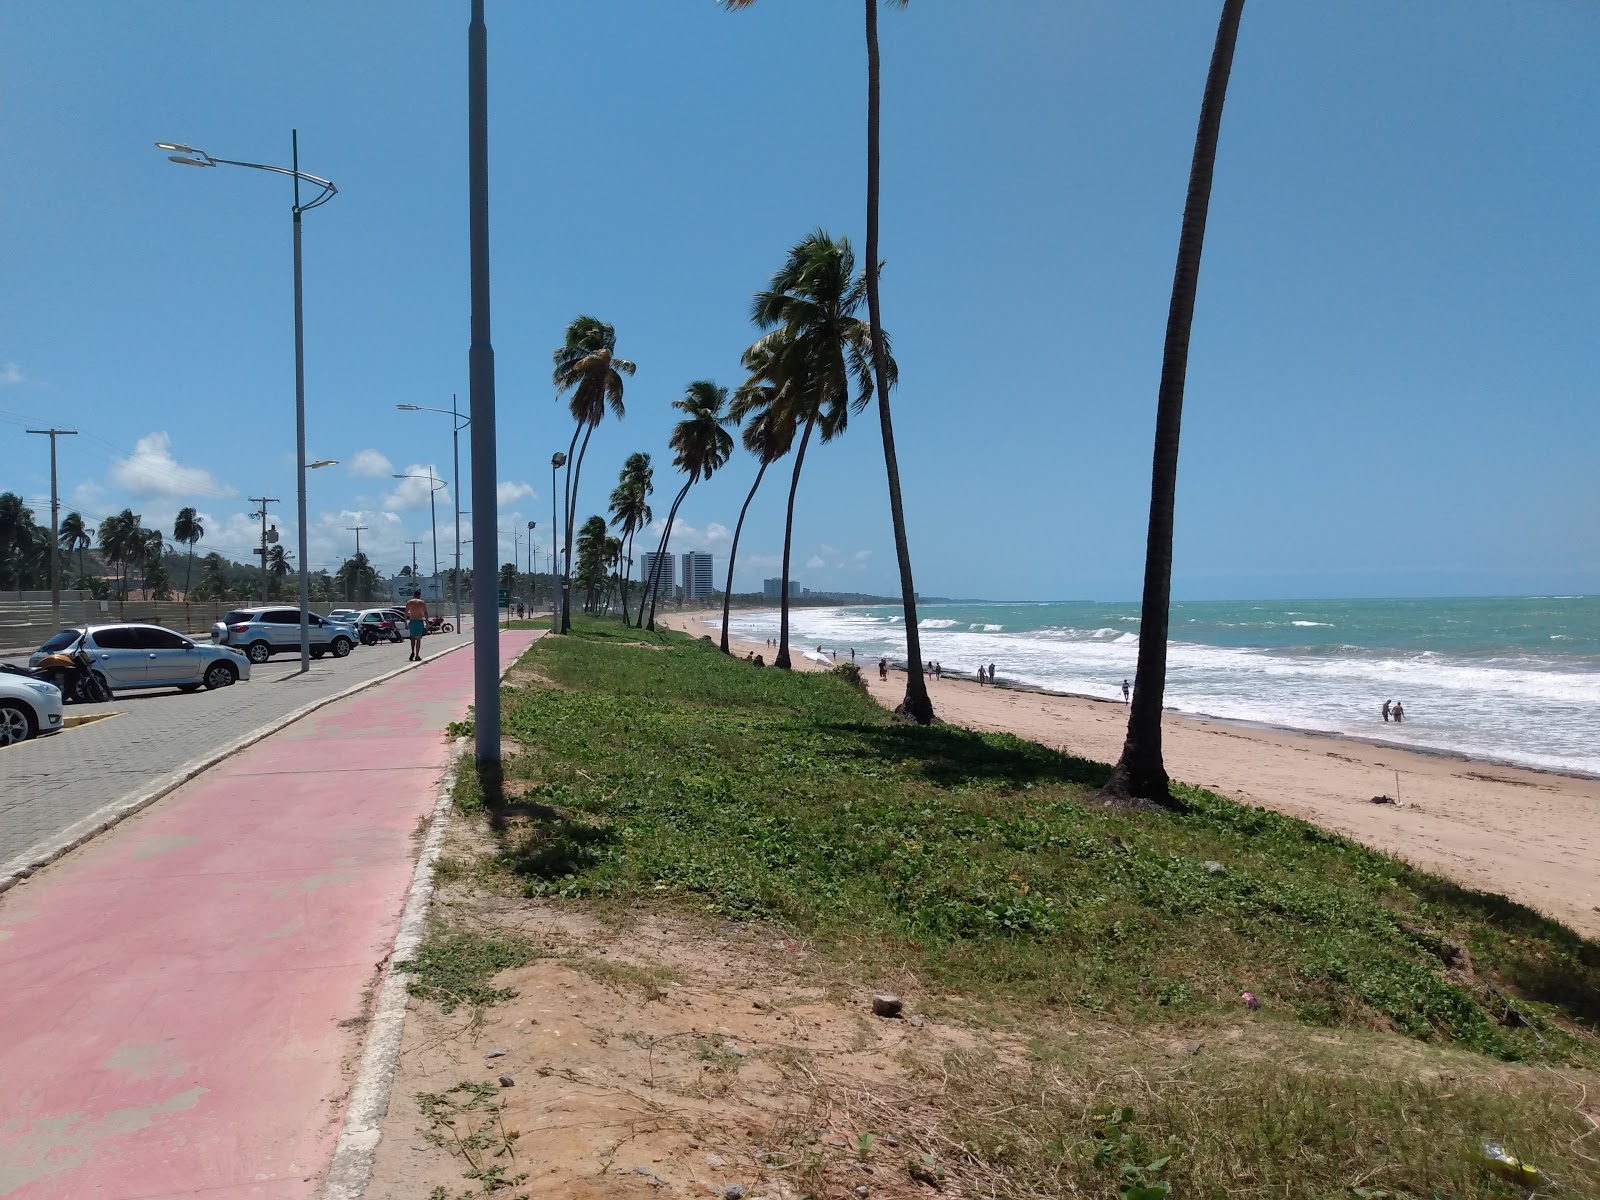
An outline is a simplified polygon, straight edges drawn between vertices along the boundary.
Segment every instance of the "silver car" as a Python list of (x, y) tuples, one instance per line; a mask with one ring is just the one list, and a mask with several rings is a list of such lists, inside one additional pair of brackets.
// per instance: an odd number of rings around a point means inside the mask
[[(265, 663), (275, 653), (298, 652), (300, 644), (300, 610), (293, 607), (266, 606), (229, 611), (212, 628), (212, 639), (217, 645), (237, 648), (255, 664)], [(359, 639), (354, 625), (309, 613), (310, 653), (315, 659), (331, 652), (337, 659), (347, 656)]]
[(198, 643), (165, 627), (141, 623), (117, 623), (62, 631), (47, 641), (30, 659), (31, 667), (46, 655), (70, 649), (80, 641), (95, 670), (113, 692), (132, 689), (174, 687), (187, 692), (225, 687), (250, 677), (250, 663), (242, 655), (226, 647)]

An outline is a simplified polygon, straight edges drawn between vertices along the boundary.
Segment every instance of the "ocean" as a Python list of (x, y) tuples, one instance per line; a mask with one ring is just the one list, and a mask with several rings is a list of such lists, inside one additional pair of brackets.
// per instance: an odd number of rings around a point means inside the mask
[[(1600, 597), (1552, 597), (1175, 603), (1172, 608), (1166, 705), (1184, 713), (1357, 737), (1544, 769), (1600, 775)], [(995, 663), (1000, 677), (1049, 690), (1120, 699), (1123, 678), (1132, 679), (1138, 647), (1138, 603), (970, 603), (920, 605), (923, 657), (969, 677), (978, 664)], [(793, 651), (824, 649), (868, 661), (884, 654), (903, 659), (905, 650), (899, 607), (792, 608)], [(734, 613), (733, 631), (757, 640), (778, 635), (778, 615)], [(1380, 708), (1386, 699), (1404, 703), (1405, 724), (1384, 724)]]

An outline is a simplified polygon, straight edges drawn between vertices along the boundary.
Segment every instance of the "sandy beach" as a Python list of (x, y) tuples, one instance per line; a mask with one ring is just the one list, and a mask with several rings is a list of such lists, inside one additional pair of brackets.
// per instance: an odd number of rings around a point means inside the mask
[[(1337, 736), (1280, 731), (1168, 713), (1164, 738), (1166, 764), (1173, 777), (1244, 801), (1304, 819), (1476, 889), (1501, 893), (1565, 922), (1588, 937), (1600, 937), (1600, 781), (1376, 745)], [(1112, 762), (1119, 756), (1127, 715), (1121, 703), (984, 686), (968, 680), (929, 681), (939, 718), (976, 730), (1007, 732), (1093, 760)], [(895, 670), (881, 683), (871, 662), (861, 661), (874, 698), (891, 708), (904, 696), (904, 674)], [(659, 622), (699, 637), (713, 630), (704, 622), (716, 614), (691, 612), (656, 616)], [(763, 643), (739, 640), (734, 652), (773, 655)], [(795, 652), (795, 666), (804, 669), (827, 669)], [(1399, 806), (1372, 804), (1373, 795), (1397, 795)]]

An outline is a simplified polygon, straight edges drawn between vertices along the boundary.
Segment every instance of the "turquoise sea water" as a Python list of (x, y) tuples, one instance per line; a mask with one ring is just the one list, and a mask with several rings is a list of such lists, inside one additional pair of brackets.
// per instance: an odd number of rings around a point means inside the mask
[[(1173, 604), (1166, 703), (1183, 712), (1370, 738), (1536, 767), (1600, 775), (1600, 597), (1552, 596), (1517, 598), (1200, 602)], [(1120, 698), (1121, 681), (1132, 678), (1138, 646), (1139, 605), (1132, 603), (976, 603), (924, 605), (919, 611), (924, 657), (964, 675), (992, 661), (1004, 678), (1059, 691)], [(792, 609), (793, 643), (797, 649), (904, 657), (904, 640), (898, 608)], [(777, 635), (777, 614), (734, 614), (734, 629), (757, 640)], [(1385, 699), (1403, 701), (1408, 716), (1405, 725), (1384, 724), (1380, 711)]]

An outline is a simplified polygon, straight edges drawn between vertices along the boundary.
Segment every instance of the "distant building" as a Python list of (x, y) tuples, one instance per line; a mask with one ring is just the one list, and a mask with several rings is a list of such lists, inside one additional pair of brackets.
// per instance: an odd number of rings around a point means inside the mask
[[(672, 555), (649, 551), (642, 555), (640, 582), (644, 589), (644, 602), (648, 603), (653, 598), (659, 603), (662, 598), (671, 599), (675, 592), (675, 575)], [(656, 594), (652, 597), (652, 587)]]
[(683, 596), (686, 601), (693, 601), (709, 595), (714, 591), (712, 554), (703, 552), (686, 552), (681, 555)]
[(412, 598), (412, 592), (419, 589), (422, 593), (422, 598), (429, 603), (441, 603), (445, 597), (442, 577), (406, 576), (395, 576), (389, 583), (391, 594), (396, 601), (401, 603)]
[[(783, 581), (779, 578), (771, 578), (763, 580), (763, 595), (765, 599), (778, 600), (782, 598)], [(800, 598), (802, 588), (796, 581), (790, 580), (788, 584), (788, 594), (790, 599)]]

